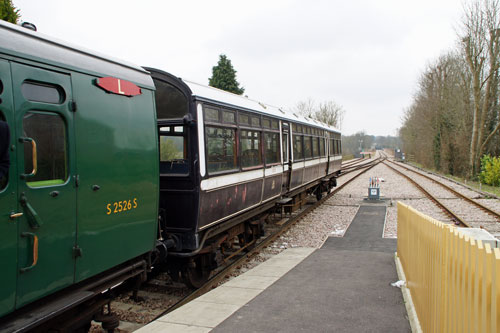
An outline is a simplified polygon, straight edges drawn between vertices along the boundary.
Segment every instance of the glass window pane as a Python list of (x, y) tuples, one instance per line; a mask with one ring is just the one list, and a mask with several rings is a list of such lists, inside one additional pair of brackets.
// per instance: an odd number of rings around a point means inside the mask
[(188, 113), (188, 100), (184, 94), (179, 90), (172, 85), (168, 83), (161, 80), (154, 79), (154, 83), (156, 88), (155, 94), (155, 98), (157, 114), (157, 119), (180, 119)]
[(236, 141), (235, 130), (236, 129), (210, 127), (206, 126), (207, 168), (209, 173), (237, 169)]
[(313, 157), (315, 158), (319, 156), (319, 149), (318, 140), (320, 140), (316, 137), (312, 137), (312, 149)]
[(330, 139), (329, 142), (330, 140), (330, 156), (336, 155), (335, 154), (335, 144), (334, 139)]
[(267, 118), (263, 118), (263, 127), (267, 128), (271, 128), (271, 120)]
[(325, 139), (322, 137), (321, 136), (319, 145), (320, 149), (320, 156), (324, 157), (325, 155)]
[(277, 120), (272, 120), (272, 129), (279, 129), (279, 124)]
[(312, 156), (312, 149), (311, 140), (312, 138), (308, 136), (305, 136), (304, 139), (304, 158), (311, 158)]
[(175, 160), (182, 159), (186, 159), (185, 153), (184, 136), (169, 136), (161, 135), (160, 138), (160, 161), (162, 162)]
[(239, 123), (243, 125), (250, 125), (250, 123), (249, 116), (246, 114), (240, 113), (239, 116)]
[(168, 132), (164, 132), (160, 131), (160, 174), (182, 174), (187, 175), (189, 172), (189, 164), (187, 156), (187, 139), (182, 134), (184, 130), (183, 126), (175, 126), (173, 131), (179, 135), (168, 135)]
[(297, 125), (296, 124), (292, 124), (292, 128), (293, 132), (297, 132)]
[(205, 120), (209, 121), (218, 122), (219, 122), (219, 110), (211, 108), (205, 108)]
[(61, 87), (57, 86), (27, 81), (23, 82), (21, 88), (22, 94), (27, 100), (47, 103), (60, 104), (64, 102), (65, 98), (64, 90)]
[(252, 117), (251, 122), (252, 120), (252, 126), (256, 127), (260, 127), (260, 118), (258, 117)]
[(248, 167), (257, 166), (262, 164), (262, 154), (260, 140), (260, 133), (255, 131), (250, 131), (242, 130), (240, 139), (241, 155), (241, 165), (243, 168)]
[(266, 164), (270, 164), (279, 163), (280, 161), (279, 135), (278, 133), (265, 133), (265, 148), (266, 160)]
[(303, 158), (302, 139), (302, 136), (300, 135), (293, 135), (293, 150), (294, 156), (293, 154), (294, 160), (295, 161), (304, 159)]
[(235, 123), (235, 112), (231, 111), (228, 111), (224, 110), (223, 113), (223, 122), (228, 123)]
[[(28, 185), (33, 187), (60, 184), (64, 183), (68, 176), (68, 162), (66, 130), (64, 120), (58, 115), (54, 113), (42, 113), (28, 112), (23, 119), (23, 128), (25, 136), (33, 139), (36, 143), (37, 157), (37, 171), (35, 176), (28, 178)], [(30, 174), (33, 170), (32, 147), (31, 142), (25, 142), (24, 147), (24, 165), (26, 174)]]

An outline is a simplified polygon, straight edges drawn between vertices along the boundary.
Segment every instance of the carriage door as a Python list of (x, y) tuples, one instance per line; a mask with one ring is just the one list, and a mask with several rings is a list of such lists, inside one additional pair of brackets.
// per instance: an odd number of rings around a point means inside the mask
[(12, 75), (16, 128), (16, 150), (18, 165), (18, 207), (23, 214), (18, 220), (18, 280), (16, 306), (17, 308), (29, 302), (73, 283), (74, 279), (74, 264), (73, 249), (75, 245), (76, 219), (76, 184), (73, 127), (71, 80), (70, 75), (19, 64), (12, 63)]
[(290, 143), (289, 124), (282, 122), (282, 145), (283, 167), (283, 176), (282, 189), (282, 193), (286, 193), (289, 189), (290, 183), (290, 172), (291, 174), (289, 159), (290, 161)]
[[(17, 278), (17, 215), (18, 211), (17, 200), (17, 178), (15, 173), (16, 159), (9, 147), (10, 163), (10, 167), (8, 171), (8, 175), (3, 177), (0, 175), (0, 260), (2, 263), (2, 272), (0, 276), (0, 317), (13, 310), (15, 306), (16, 280)], [(8, 61), (0, 60), (0, 121), (6, 122), (10, 130), (11, 141), (7, 145), (9, 146), (14, 143), (15, 133), (13, 116), (11, 80), (10, 73), (10, 65)], [(0, 133), (0, 140), (3, 140), (5, 134)], [(7, 144), (4, 142), (0, 142), (0, 146)], [(4, 153), (0, 149), (0, 154)]]

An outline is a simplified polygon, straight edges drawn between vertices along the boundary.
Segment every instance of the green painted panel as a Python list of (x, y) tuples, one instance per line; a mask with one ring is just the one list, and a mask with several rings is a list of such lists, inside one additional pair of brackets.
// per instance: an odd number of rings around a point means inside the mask
[(76, 261), (76, 281), (82, 280), (149, 251), (153, 248), (157, 233), (159, 162), (153, 92), (143, 88), (140, 96), (128, 97), (107, 93), (93, 84), (96, 77), (80, 74), (71, 76), (78, 110), (75, 114), (75, 123), (77, 159), (77, 166), (80, 182), (77, 201), (78, 213), (77, 242), (83, 253)]
[[(18, 181), (19, 201), (24, 197), (29, 205), (25, 204), (22, 208), (24, 215), (19, 219), (18, 276), (16, 308), (70, 285), (74, 282), (74, 266), (73, 249), (76, 237), (76, 191), (73, 179), (76, 167), (74, 154), (73, 113), (69, 111), (69, 103), (72, 99), (70, 74), (63, 74), (35, 67), (12, 63), (12, 76), (17, 137), (28, 136), (36, 140), (38, 168), (36, 175)], [(16, 140), (17, 163), (17, 171), (19, 175), (31, 172), (33, 167), (31, 143), (22, 143)], [(38, 236), (38, 261), (32, 269), (24, 270), (33, 264), (34, 250), (34, 235)], [(55, 98), (56, 103), (38, 102), (42, 100), (54, 100), (54, 91), (46, 88), (54, 86), (60, 95), (59, 99)], [(42, 182), (45, 186), (35, 187), (33, 182)]]
[[(15, 309), (15, 298), (17, 279), (17, 236), (18, 220), (9, 218), (11, 213), (19, 212), (17, 204), (17, 177), (16, 168), (17, 162), (14, 154), (11, 150), (10, 155), (11, 162), (8, 182), (5, 188), (2, 189), (0, 184), (0, 261), (2, 264), (2, 272), (0, 276), (0, 316), (10, 312)], [(11, 136), (11, 142), (14, 143), (15, 132), (10, 71), (10, 66), (9, 62), (0, 59), (0, 99), (0, 118), (5, 119), (10, 128)]]

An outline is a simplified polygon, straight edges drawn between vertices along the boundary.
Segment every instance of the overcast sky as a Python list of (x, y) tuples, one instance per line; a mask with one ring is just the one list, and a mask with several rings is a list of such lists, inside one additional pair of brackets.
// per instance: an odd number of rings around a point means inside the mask
[(21, 10), (22, 20), (35, 23), (40, 32), (143, 66), (157, 67), (180, 77), (206, 84), (220, 53), (226, 54), (237, 71), (237, 78), (250, 98), (285, 108), (293, 108), (299, 101), (311, 98), (318, 102), (333, 100), (344, 107), (346, 113), (342, 129), (345, 135), (361, 131), (375, 135), (396, 135), (404, 109), (410, 105), (419, 76), (428, 64), (456, 44), (456, 31), (463, 11), (462, 0), (368, 0), (296, 1), (264, 0), (240, 1), (236, 0), (220, 1), (87, 0), (83, 1), (53, 0), (13, 0), (14, 5)]

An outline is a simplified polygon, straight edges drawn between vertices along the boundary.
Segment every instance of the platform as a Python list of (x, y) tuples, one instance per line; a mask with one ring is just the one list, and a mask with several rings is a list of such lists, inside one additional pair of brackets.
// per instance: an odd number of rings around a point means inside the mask
[(386, 207), (382, 206), (361, 206), (344, 237), (330, 237), (320, 249), (300, 248), (289, 249), (253, 269), (139, 330), (140, 332), (283, 332), (411, 332), (400, 289), (390, 286), (398, 279), (394, 262), (394, 253), (396, 249), (396, 240), (382, 238)]

